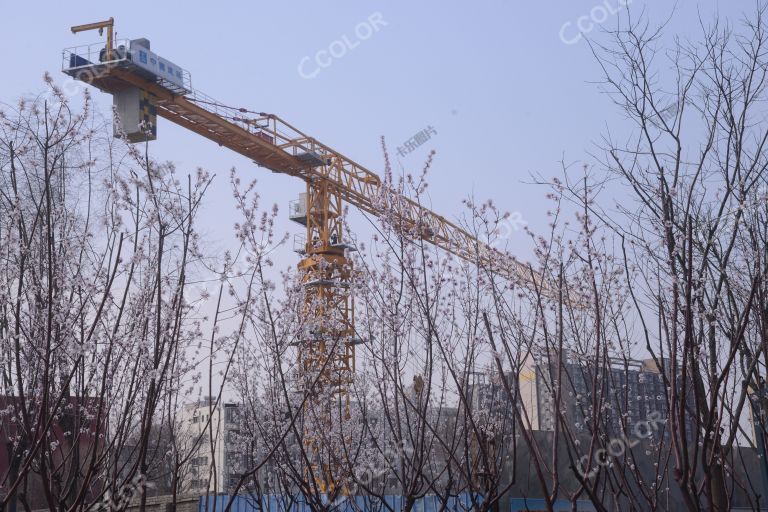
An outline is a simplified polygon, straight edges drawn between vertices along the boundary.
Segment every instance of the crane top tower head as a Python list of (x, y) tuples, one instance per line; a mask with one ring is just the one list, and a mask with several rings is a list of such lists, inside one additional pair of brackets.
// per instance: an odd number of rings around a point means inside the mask
[(74, 34), (85, 31), (95, 30), (99, 30), (99, 35), (103, 35), (105, 28), (107, 31), (106, 50), (108, 57), (113, 48), (114, 40), (114, 18), (110, 16), (107, 20), (93, 23), (73, 26), (71, 28), (71, 32)]

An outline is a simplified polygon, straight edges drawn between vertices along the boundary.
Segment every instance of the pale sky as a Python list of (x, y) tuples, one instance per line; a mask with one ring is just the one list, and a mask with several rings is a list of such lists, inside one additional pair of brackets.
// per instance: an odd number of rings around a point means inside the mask
[[(0, 102), (13, 103), (20, 96), (42, 90), (42, 73), (50, 71), (58, 83), (67, 77), (61, 73), (61, 49), (101, 40), (95, 32), (71, 35), (69, 26), (114, 17), (119, 38), (149, 37), (153, 51), (190, 71), (194, 87), (226, 104), (273, 113), (376, 172), (382, 172), (381, 135), (386, 137), (394, 159), (408, 171), (418, 171), (431, 148), (438, 152), (429, 182), (433, 209), (452, 219), (462, 212), (461, 200), (471, 193), (479, 200), (492, 199), (501, 209), (516, 212), (535, 229), (546, 227), (544, 190), (524, 183), (533, 172), (548, 177), (559, 174), (559, 160), (591, 162), (587, 154), (605, 130), (621, 130), (623, 118), (594, 84), (601, 76), (587, 44), (579, 38), (579, 26), (591, 37), (600, 37), (600, 27), (616, 24), (616, 11), (627, 2), (634, 11), (645, 9), (654, 20), (664, 19), (673, 11), (673, 2), (634, 0), (558, 0), (547, 2), (502, 0), (460, 1), (318, 1), (126, 2), (1, 2), (0, 37), (4, 49)], [(277, 203), (284, 214), (279, 230), (300, 233), (302, 228), (287, 221), (287, 203), (305, 188), (300, 181), (256, 167), (249, 160), (161, 119), (156, 142), (151, 144), (154, 157), (176, 162), (180, 171), (193, 173), (197, 165), (219, 175), (206, 201), (201, 227), (211, 249), (228, 246), (234, 216), (227, 172), (235, 165), (243, 178), (257, 177), (265, 207)], [(669, 32), (693, 37), (699, 34), (698, 15), (710, 20), (715, 12), (735, 18), (755, 5), (752, 0), (679, 1)], [(436, 132), (428, 142), (405, 157), (398, 157), (395, 149), (419, 131), (432, 127)], [(510, 237), (511, 248), (524, 259), (530, 252), (530, 244), (520, 231)], [(94, 91), (97, 107), (109, 116), (111, 97)], [(294, 266), (299, 258), (286, 249), (279, 267)], [(361, 231), (366, 232), (365, 221), (357, 220)]]

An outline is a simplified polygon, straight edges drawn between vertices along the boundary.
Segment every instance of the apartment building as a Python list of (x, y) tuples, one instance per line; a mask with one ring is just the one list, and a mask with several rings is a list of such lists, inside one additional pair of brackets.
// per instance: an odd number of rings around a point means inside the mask
[[(498, 374), (473, 374), (471, 392), (473, 407), (498, 415), (500, 411), (509, 411), (511, 393), (518, 392), (517, 405), (525, 411), (532, 430), (553, 431), (558, 417), (556, 402), (558, 388), (560, 395), (560, 413), (574, 433), (587, 433), (593, 428), (590, 424), (593, 404), (598, 403), (602, 408), (601, 417), (602, 427), (611, 435), (621, 436), (625, 431), (632, 432), (636, 425), (642, 429), (650, 419), (667, 419), (669, 409), (666, 388), (669, 382), (653, 359), (638, 360), (611, 359), (606, 368), (597, 368), (593, 361), (566, 351), (559, 358), (552, 354), (541, 353), (529, 355), (519, 373), (519, 387), (517, 391), (513, 385), (504, 386), (504, 382)], [(691, 438), (696, 428), (691, 415), (686, 415), (690, 420), (686, 427), (687, 435)], [(691, 389), (686, 397), (687, 407), (693, 409), (693, 394)], [(505, 376), (508, 381), (514, 377), (508, 372)], [(601, 398), (595, 401), (594, 393), (600, 393)], [(558, 381), (562, 382), (562, 386), (557, 386)]]
[(216, 404), (210, 400), (203, 400), (184, 407), (180, 416), (180, 432), (185, 436), (187, 445), (192, 451), (188, 469), (185, 474), (182, 490), (189, 493), (205, 493), (206, 489), (212, 493), (227, 492), (236, 485), (243, 470), (244, 463), (242, 451), (239, 446), (240, 425), (242, 412), (240, 404), (228, 402)]

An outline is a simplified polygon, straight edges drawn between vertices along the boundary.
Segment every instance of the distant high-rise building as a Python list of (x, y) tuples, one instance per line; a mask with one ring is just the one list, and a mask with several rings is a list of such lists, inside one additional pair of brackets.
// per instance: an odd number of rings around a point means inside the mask
[[(529, 357), (520, 374), (520, 385), (521, 403), (531, 419), (533, 430), (553, 431), (558, 414), (556, 407), (557, 383), (560, 379), (560, 413), (574, 433), (583, 433), (592, 431), (593, 408), (596, 404), (603, 409), (600, 415), (601, 428), (611, 435), (618, 436), (647, 428), (648, 421), (667, 420), (669, 408), (666, 386), (670, 379), (666, 379), (654, 360), (611, 359), (607, 367), (600, 368), (587, 358), (580, 358), (569, 352), (564, 352), (559, 361), (553, 356)], [(685, 427), (687, 436), (691, 437), (695, 428), (693, 416), (685, 415), (690, 419)], [(690, 387), (686, 398), (687, 406), (693, 409), (693, 391)], [(599, 398), (595, 397), (598, 393), (603, 395)]]
[[(498, 416), (502, 411), (508, 411), (513, 397), (524, 412), (532, 430), (553, 431), (559, 414), (574, 434), (592, 432), (592, 407), (597, 403), (602, 409), (600, 416), (601, 429), (611, 435), (618, 436), (647, 428), (649, 421), (657, 421), (658, 428), (663, 428), (669, 409), (665, 378), (653, 359), (639, 360), (612, 359), (606, 368), (598, 369), (592, 360), (577, 357), (572, 352), (564, 352), (560, 360), (553, 354), (538, 354), (529, 356), (520, 370), (518, 390), (512, 384), (513, 375), (506, 372), (507, 386), (498, 374), (474, 373), (471, 380), (470, 395), (473, 408)], [(691, 439), (695, 428), (694, 418), (687, 413), (686, 434)], [(693, 391), (690, 387), (686, 397), (687, 407), (693, 409)], [(559, 379), (561, 383), (559, 411), (555, 408)], [(595, 392), (603, 394), (596, 400)]]

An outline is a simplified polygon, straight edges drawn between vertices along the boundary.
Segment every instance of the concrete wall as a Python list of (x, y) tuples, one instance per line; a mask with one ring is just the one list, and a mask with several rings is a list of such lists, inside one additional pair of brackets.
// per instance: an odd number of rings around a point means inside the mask
[[(172, 504), (172, 496), (168, 495), (162, 496), (147, 497), (145, 511), (148, 512), (198, 512), (199, 501), (199, 497), (195, 496), (191, 497), (177, 497), (175, 510)], [(125, 509), (128, 511), (139, 511), (139, 502), (134, 502)]]

